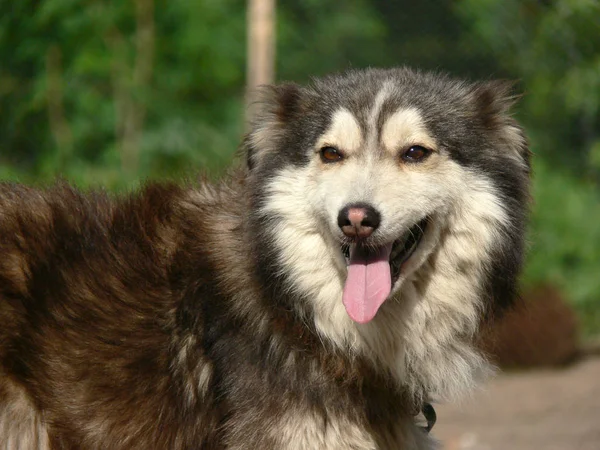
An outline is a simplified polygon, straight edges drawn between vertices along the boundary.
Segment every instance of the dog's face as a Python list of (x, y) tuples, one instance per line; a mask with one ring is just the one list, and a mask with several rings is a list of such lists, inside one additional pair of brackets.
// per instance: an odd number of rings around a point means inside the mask
[[(295, 222), (304, 222), (301, 228), (322, 234), (331, 251), (330, 259), (340, 268), (339, 275), (344, 283), (343, 300), (351, 319), (361, 323), (370, 321), (384, 301), (398, 291), (404, 282), (433, 252), (449, 217), (458, 208), (487, 208), (491, 222), (487, 231), (490, 242), (511, 223), (505, 203), (514, 199), (524, 204), (525, 187), (513, 182), (508, 191), (502, 186), (528, 171), (526, 144), (518, 127), (507, 114), (509, 103), (506, 86), (497, 83), (470, 85), (430, 75), (398, 70), (363, 72), (319, 81), (310, 89), (288, 84), (273, 90), (250, 138), (249, 164), (257, 171), (267, 171), (270, 178), (283, 174), (294, 182), (292, 195), (276, 196), (274, 200), (288, 203)], [(481, 191), (487, 195), (476, 204), (464, 203), (470, 193)], [(487, 245), (483, 241), (472, 245)]]
[(407, 327), (422, 327), (441, 314), (448, 323), (454, 315), (457, 329), (476, 322), (483, 306), (505, 302), (513, 295), (522, 255), (524, 225), (528, 200), (528, 152), (524, 135), (507, 111), (512, 102), (506, 83), (469, 84), (441, 76), (398, 69), (358, 71), (317, 81), (309, 88), (287, 85), (268, 89), (246, 143), (249, 173), (257, 210), (255, 221), (262, 229), (259, 242), (273, 251), (263, 251), (265, 268), (311, 302), (318, 328), (329, 331), (345, 321), (340, 312), (344, 311), (356, 324), (391, 323), (389, 317), (407, 320)]
[[(439, 237), (440, 225), (460, 188), (461, 172), (435, 136), (427, 127), (421, 113), (413, 106), (384, 105), (384, 96), (392, 93), (393, 87), (385, 85), (363, 116), (340, 105), (333, 113), (328, 127), (313, 145), (309, 163), (311, 182), (308, 198), (312, 199), (313, 214), (322, 222), (324, 231), (330, 233), (341, 249), (334, 249), (339, 264), (348, 266), (342, 299), (348, 313), (355, 322), (364, 323), (372, 320), (382, 303), (396, 292), (411, 273), (423, 263)], [(384, 106), (391, 106), (388, 111), (382, 110)]]

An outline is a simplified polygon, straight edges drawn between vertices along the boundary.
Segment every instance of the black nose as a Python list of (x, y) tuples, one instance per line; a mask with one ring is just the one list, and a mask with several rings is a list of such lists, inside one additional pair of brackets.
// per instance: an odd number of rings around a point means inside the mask
[(371, 235), (377, 229), (380, 224), (381, 217), (378, 211), (370, 205), (362, 203), (346, 205), (338, 214), (338, 225), (345, 235), (352, 238), (365, 238)]

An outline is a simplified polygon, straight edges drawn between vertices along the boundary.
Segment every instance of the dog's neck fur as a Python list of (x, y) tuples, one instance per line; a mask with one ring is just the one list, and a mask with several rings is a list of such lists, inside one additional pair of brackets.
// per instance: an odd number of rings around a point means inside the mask
[[(472, 180), (471, 186), (480, 186), (464, 194), (462, 199), (450, 208), (442, 225), (436, 228), (434, 249), (418, 269), (401, 287), (394, 297), (387, 300), (373, 321), (362, 325), (354, 323), (347, 314), (341, 300), (346, 268), (341, 257), (338, 242), (297, 221), (286, 205), (268, 201), (263, 209), (271, 218), (275, 214), (282, 219), (274, 222), (271, 234), (281, 273), (287, 274), (285, 288), (296, 292), (301, 300), (294, 306), (304, 323), (314, 323), (314, 328), (325, 343), (350, 355), (360, 356), (371, 360), (374, 365), (390, 372), (402, 390), (408, 392), (418, 403), (430, 398), (452, 399), (471, 389), (482, 375), (490, 372), (489, 366), (472, 344), (483, 308), (481, 290), (490, 248), (506, 221), (505, 214), (493, 193), (493, 189), (485, 179)], [(278, 179), (290, 184), (290, 191), (303, 192), (297, 181), (287, 173)], [(285, 184), (277, 182), (278, 189), (286, 189)]]

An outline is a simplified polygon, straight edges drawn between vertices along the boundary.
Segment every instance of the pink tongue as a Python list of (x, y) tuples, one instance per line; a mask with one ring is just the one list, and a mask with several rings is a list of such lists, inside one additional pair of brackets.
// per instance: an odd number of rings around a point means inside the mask
[(347, 312), (353, 321), (360, 323), (366, 323), (373, 319), (379, 308), (387, 298), (391, 290), (391, 275), (389, 261), (392, 245), (390, 244), (373, 253), (367, 253), (361, 248), (355, 245), (351, 247), (350, 258), (350, 263), (348, 267), (348, 274), (343, 293), (343, 302)]

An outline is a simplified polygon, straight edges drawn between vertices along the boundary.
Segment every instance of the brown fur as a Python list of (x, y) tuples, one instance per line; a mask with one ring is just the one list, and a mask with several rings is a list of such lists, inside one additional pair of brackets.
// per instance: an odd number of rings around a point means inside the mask
[[(503, 85), (473, 83), (402, 69), (355, 71), (318, 80), (308, 87), (289, 85), (268, 89), (242, 149), (246, 165), (217, 184), (203, 183), (187, 186), (150, 184), (133, 195), (115, 198), (99, 192), (83, 194), (63, 183), (44, 190), (0, 182), (0, 450), (18, 448), (61, 449), (375, 449), (432, 450), (436, 443), (416, 424), (414, 416), (429, 397), (452, 399), (474, 386), (489, 365), (472, 344), (483, 312), (511, 304), (523, 258), (529, 180), (528, 148), (520, 127), (507, 113), (511, 102)], [(354, 244), (365, 247), (398, 240), (426, 217), (429, 222), (417, 248), (396, 270), (395, 291), (369, 323), (357, 325), (346, 313), (342, 300), (347, 273), (336, 215), (347, 203), (369, 198), (388, 217), (372, 240)], [(339, 134), (354, 133), (347, 158), (334, 168), (320, 159), (321, 145), (346, 145), (344, 138), (332, 143), (322, 141), (339, 124)], [(401, 162), (408, 146), (432, 145), (431, 156), (418, 163)], [(385, 132), (403, 123), (407, 132)]]
[[(253, 261), (247, 258), (250, 239), (239, 211), (247, 210), (243, 184), (235, 183), (187, 188), (170, 185), (149, 185), (134, 196), (112, 199), (102, 193), (83, 194), (62, 183), (44, 191), (13, 184), (0, 184), (0, 359), (0, 430), (9, 430), (0, 440), (0, 448), (20, 439), (49, 444), (51, 449), (112, 449), (265, 448), (278, 447), (278, 418), (283, 414), (315, 416), (324, 428), (332, 416), (384, 440), (394, 432), (396, 422), (415, 413), (414, 406), (393, 389), (386, 376), (375, 372), (367, 362), (326, 351), (319, 339), (285, 310), (265, 307), (252, 271)], [(17, 429), (9, 424), (21, 421)]]

